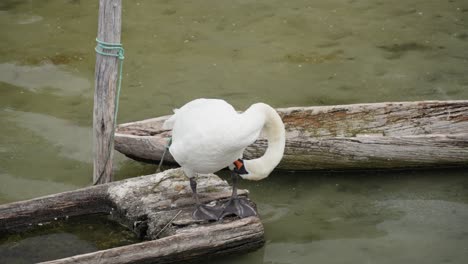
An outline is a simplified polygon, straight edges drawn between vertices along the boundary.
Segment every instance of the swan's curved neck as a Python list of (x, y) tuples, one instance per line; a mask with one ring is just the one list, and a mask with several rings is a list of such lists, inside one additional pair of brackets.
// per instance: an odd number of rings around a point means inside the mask
[(262, 132), (268, 141), (268, 146), (264, 155), (259, 158), (251, 160), (244, 160), (245, 167), (249, 174), (240, 175), (243, 179), (255, 180), (260, 180), (267, 177), (279, 163), (283, 156), (285, 145), (285, 129), (282, 120), (274, 108), (262, 103), (258, 103), (251, 106), (244, 114), (248, 117), (250, 117), (258, 122), (263, 122)]

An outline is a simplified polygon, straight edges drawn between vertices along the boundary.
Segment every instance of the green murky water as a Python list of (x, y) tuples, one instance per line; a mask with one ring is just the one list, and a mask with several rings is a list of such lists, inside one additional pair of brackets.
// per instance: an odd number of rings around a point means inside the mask
[(41, 224), (34, 229), (25, 233), (10, 235), (0, 239), (0, 263), (34, 263), (42, 261), (52, 260), (114, 247), (122, 246), (135, 243), (140, 242), (132, 232), (115, 222), (108, 220), (106, 215), (91, 215), (93, 216), (74, 217)]
[[(368, 102), (434, 99), (468, 99), (468, 4), (465, 0), (432, 1), (376, 1), (362, 0), (336, 1), (124, 1), (122, 41), (126, 49), (123, 86), (118, 121), (124, 122), (162, 115), (192, 99), (202, 97), (224, 98), (240, 110), (259, 100), (277, 107)], [(289, 174), (279, 172), (261, 183), (242, 183), (250, 189), (264, 219), (268, 242), (263, 249), (247, 255), (220, 260), (229, 263), (342, 263), (346, 262), (411, 263), (463, 263), (468, 256), (467, 217), (468, 203), (465, 170), (411, 172), (335, 173), (322, 172)], [(97, 1), (71, 0), (1, 0), (0, 9), (0, 204), (82, 187), (91, 184), (92, 162), (91, 137), (94, 66), (94, 42), (97, 26)], [(136, 163), (116, 154), (115, 172), (118, 179), (151, 173), (155, 167)]]
[(315, 263), (465, 263), (468, 256), (468, 177), (465, 169), (452, 170), (369, 172), (306, 172), (296, 173), (276, 172), (265, 181), (259, 183), (242, 181), (241, 186), (250, 190), (250, 197), (256, 201), (265, 227), (266, 241), (265, 247), (257, 251), (246, 255), (207, 261), (202, 263), (221, 263), (225, 264), (244, 263), (298, 263), (302, 264)]

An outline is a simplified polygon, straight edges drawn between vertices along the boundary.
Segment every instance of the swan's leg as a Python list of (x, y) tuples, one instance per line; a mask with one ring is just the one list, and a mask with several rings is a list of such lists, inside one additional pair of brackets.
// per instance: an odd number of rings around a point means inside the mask
[(197, 220), (216, 220), (220, 219), (218, 217), (222, 211), (222, 209), (218, 206), (210, 206), (202, 204), (201, 203), (198, 196), (197, 189), (197, 183), (195, 177), (190, 177), (190, 186), (192, 190), (194, 199), (196, 202), (196, 207), (193, 213), (192, 212), (192, 217)]
[(195, 177), (191, 177), (190, 180), (190, 186), (193, 194), (194, 200), (195, 200), (197, 205), (198, 205), (202, 204), (200, 203), (197, 191), (197, 183), (195, 179)]
[(243, 218), (257, 215), (255, 208), (244, 198), (238, 197), (237, 192), (237, 184), (239, 176), (236, 172), (231, 172), (232, 181), (233, 189), (231, 197), (228, 202), (224, 205), (223, 211), (220, 217), (221, 219), (228, 215), (232, 215), (233, 214)]

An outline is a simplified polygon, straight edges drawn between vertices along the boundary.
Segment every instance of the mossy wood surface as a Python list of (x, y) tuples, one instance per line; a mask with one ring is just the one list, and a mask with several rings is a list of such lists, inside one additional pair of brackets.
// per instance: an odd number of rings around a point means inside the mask
[[(336, 169), (399, 168), (442, 166), (468, 166), (468, 101), (421, 101), (419, 102), (403, 102), (307, 107), (298, 107), (277, 109), (285, 124), (287, 135), (285, 154), (278, 168), (293, 170)], [(119, 125), (115, 137), (115, 149), (133, 159), (150, 162), (159, 162), (172, 131), (162, 130), (162, 124), (169, 116), (161, 117)], [(245, 150), (244, 157), (249, 160), (264, 154), (267, 142), (261, 138)], [(175, 162), (168, 151), (164, 160), (168, 162)]]

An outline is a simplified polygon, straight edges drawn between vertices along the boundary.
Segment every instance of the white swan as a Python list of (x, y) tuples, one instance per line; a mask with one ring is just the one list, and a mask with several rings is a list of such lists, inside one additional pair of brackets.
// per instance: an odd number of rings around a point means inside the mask
[[(255, 215), (255, 210), (245, 201), (237, 197), (236, 183), (238, 175), (244, 179), (255, 180), (260, 180), (268, 176), (278, 164), (282, 158), (285, 146), (285, 132), (284, 125), (280, 117), (274, 109), (265, 103), (257, 103), (250, 106), (244, 113), (239, 113), (229, 104), (223, 100), (215, 99), (196, 99), (175, 110), (175, 114), (164, 123), (163, 129), (172, 129), (172, 143), (169, 150), (173, 157), (181, 166), (185, 174), (189, 177), (193, 193), (197, 203), (197, 207), (193, 215), (195, 219), (217, 219), (231, 213), (243, 217)], [(205, 174), (216, 172), (228, 166), (233, 172), (233, 194), (227, 205), (221, 211), (200, 204), (196, 190), (195, 176), (199, 173)], [(268, 141), (268, 148), (262, 157), (251, 160), (241, 160), (244, 149), (255, 141), (262, 131)]]

